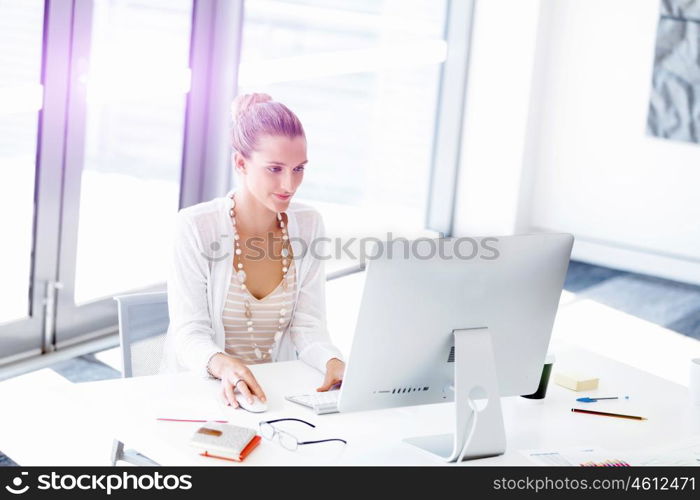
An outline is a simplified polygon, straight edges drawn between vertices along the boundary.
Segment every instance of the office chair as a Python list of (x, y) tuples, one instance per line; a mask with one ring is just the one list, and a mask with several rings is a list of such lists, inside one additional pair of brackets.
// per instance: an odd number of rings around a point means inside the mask
[[(118, 304), (118, 312), (120, 343), (122, 359), (122, 377), (128, 377), (158, 374), (159, 370), (169, 321), (167, 298), (167, 292), (155, 292), (124, 295), (114, 297)], [(134, 450), (124, 450), (124, 442), (114, 439), (111, 455), (111, 464), (115, 466), (117, 461), (123, 461), (136, 465), (157, 466), (159, 464)]]

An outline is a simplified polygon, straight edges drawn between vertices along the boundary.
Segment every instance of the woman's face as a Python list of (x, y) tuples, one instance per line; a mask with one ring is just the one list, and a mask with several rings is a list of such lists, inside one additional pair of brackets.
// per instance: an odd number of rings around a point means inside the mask
[(272, 211), (277, 212), (286, 211), (292, 198), (303, 179), (305, 166), (307, 162), (306, 147), (306, 139), (302, 136), (293, 137), (264, 135), (259, 139), (256, 150), (251, 153), (250, 158), (245, 158), (237, 152), (234, 157), (236, 168), (242, 175), (243, 182), (251, 194), (262, 204)]

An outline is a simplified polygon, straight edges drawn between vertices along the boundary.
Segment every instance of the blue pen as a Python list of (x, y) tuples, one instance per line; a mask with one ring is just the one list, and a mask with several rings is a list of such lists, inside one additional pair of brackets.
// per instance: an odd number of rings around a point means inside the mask
[[(607, 397), (597, 398), (584, 397), (580, 398), (576, 398), (578, 399), (575, 401), (588, 403), (592, 402), (595, 402), (599, 400), (618, 399), (620, 398), (618, 397)], [(629, 399), (629, 396), (624, 396), (625, 399)]]

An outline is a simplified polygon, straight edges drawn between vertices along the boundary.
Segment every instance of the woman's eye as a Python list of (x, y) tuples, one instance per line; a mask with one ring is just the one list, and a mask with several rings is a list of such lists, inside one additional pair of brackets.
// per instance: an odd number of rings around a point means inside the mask
[(269, 171), (273, 173), (276, 173), (280, 171), (281, 169), (281, 167), (269, 167), (268, 170)]
[(304, 166), (300, 166), (295, 168), (295, 171), (299, 172), (304, 171)]

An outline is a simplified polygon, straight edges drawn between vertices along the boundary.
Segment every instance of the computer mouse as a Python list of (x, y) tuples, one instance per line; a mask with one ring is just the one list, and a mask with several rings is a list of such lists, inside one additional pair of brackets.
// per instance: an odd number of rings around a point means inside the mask
[(248, 401), (247, 397), (243, 396), (242, 394), (236, 393), (236, 398), (241, 408), (253, 413), (259, 413), (267, 411), (267, 404), (261, 401), (257, 396), (253, 395), (252, 398), (253, 402), (252, 403)]

